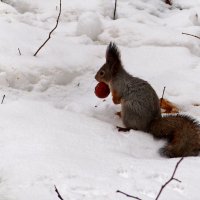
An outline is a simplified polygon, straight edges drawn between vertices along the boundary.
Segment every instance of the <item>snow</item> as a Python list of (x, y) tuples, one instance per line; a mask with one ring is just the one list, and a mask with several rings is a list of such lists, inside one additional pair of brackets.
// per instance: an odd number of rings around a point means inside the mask
[[(0, 97), (5, 96), (4, 102), (0, 106), (0, 128), (1, 132), (0, 145), (0, 200), (54, 200), (58, 198), (54, 190), (55, 184), (64, 199), (77, 200), (81, 199), (92, 200), (123, 200), (128, 197), (115, 193), (117, 189), (146, 200), (155, 199), (161, 186), (171, 177), (174, 167), (179, 159), (169, 159), (159, 156), (159, 149), (164, 145), (165, 141), (153, 139), (151, 135), (140, 131), (131, 131), (127, 134), (119, 133), (115, 127), (122, 124), (121, 120), (114, 114), (121, 108), (113, 104), (110, 96), (104, 101), (94, 96), (94, 88), (97, 83), (94, 78), (95, 72), (105, 63), (105, 54), (106, 48), (110, 41), (114, 41), (119, 47), (125, 68), (132, 74), (148, 81), (155, 89), (158, 95), (162, 95), (163, 87), (166, 86), (165, 97), (177, 105), (182, 113), (190, 115), (200, 121), (200, 106), (193, 106), (200, 103), (199, 91), (200, 87), (200, 40), (180, 33), (185, 32), (200, 36), (200, 11), (200, 0), (175, 0), (172, 9), (161, 0), (119, 0), (117, 10), (117, 20), (112, 20), (114, 1), (98, 0), (84, 0), (62, 1), (62, 13), (58, 27), (49, 41), (35, 58), (33, 55), (55, 25), (59, 9), (59, 1), (51, 0), (6, 0), (0, 3), (0, 22), (1, 26), (0, 37)], [(183, 160), (178, 169), (175, 177), (179, 179), (181, 183), (174, 181), (170, 183), (161, 195), (160, 199), (187, 200), (199, 200), (200, 161), (198, 157), (188, 157)]]
[(77, 28), (77, 34), (80, 35), (84, 35), (84, 34), (93, 40), (96, 40), (98, 36), (101, 32), (102, 30), (102, 26), (101, 21), (99, 17), (96, 13), (89, 12), (85, 12), (87, 13), (82, 14), (79, 19), (78, 21)]

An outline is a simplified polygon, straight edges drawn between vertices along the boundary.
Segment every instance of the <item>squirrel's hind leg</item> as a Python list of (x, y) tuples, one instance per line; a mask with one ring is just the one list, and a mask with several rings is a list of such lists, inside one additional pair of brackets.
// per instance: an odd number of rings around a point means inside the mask
[(169, 145), (167, 145), (159, 150), (160, 155), (164, 157), (173, 158), (174, 157), (178, 157), (180, 156), (176, 156), (175, 152), (174, 151), (173, 146), (168, 144)]
[(125, 128), (117, 126), (116, 127), (118, 130), (118, 132), (128, 132), (132, 129), (130, 128)]
[(179, 131), (174, 131), (173, 134), (172, 139), (168, 141), (168, 142), (165, 147), (161, 148), (160, 151), (161, 155), (172, 158), (175, 157), (180, 157), (184, 156), (183, 147), (182, 149), (183, 143), (182, 145), (183, 141), (181, 140), (181, 136)]
[(115, 115), (119, 116), (121, 119), (122, 115), (121, 117), (121, 112), (116, 112)]

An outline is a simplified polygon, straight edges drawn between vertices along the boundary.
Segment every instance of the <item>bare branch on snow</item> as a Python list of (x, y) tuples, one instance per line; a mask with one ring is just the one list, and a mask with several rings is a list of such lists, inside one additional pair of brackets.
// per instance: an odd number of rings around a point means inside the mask
[(181, 34), (187, 35), (200, 39), (200, 37), (192, 34), (184, 33), (184, 32)]
[[(175, 167), (172, 175), (170, 179), (163, 185), (162, 185), (160, 190), (158, 194), (155, 199), (156, 200), (158, 200), (163, 190), (170, 182), (174, 180), (174, 181), (181, 182), (181, 181), (175, 178), (174, 177), (179, 165), (182, 161), (184, 158), (183, 156), (177, 163)], [(128, 194), (120, 191), (118, 189), (116, 192), (120, 193), (128, 197), (138, 200), (142, 200), (141, 198), (134, 196)]]
[(60, 200), (64, 200), (60, 194), (56, 186), (54, 186), (55, 188), (55, 192), (57, 193), (58, 197)]
[(61, 0), (60, 1), (59, 14), (58, 15), (55, 27), (53, 28), (51, 32), (50, 32), (48, 37), (45, 41), (39, 48), (35, 53), (34, 55), (35, 57), (38, 53), (45, 45), (50, 39), (51, 38), (51, 34), (54, 32), (58, 25), (61, 13), (62, 4)]

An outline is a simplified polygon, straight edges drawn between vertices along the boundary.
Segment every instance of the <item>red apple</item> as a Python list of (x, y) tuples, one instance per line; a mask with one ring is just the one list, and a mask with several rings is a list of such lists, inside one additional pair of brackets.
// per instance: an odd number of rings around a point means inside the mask
[(96, 86), (95, 89), (95, 93), (97, 97), (101, 98), (105, 98), (110, 94), (110, 90), (108, 85), (103, 82), (99, 82)]

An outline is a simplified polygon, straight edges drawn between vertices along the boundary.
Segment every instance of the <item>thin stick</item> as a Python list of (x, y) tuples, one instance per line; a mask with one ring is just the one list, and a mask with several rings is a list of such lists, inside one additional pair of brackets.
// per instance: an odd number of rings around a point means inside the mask
[[(175, 178), (174, 177), (179, 165), (182, 161), (184, 158), (183, 156), (177, 163), (174, 170), (172, 175), (170, 179), (163, 185), (162, 186), (158, 194), (155, 199), (155, 200), (159, 200), (158, 199), (160, 196), (164, 188), (172, 181), (173, 181), (173, 180), (178, 182), (181, 183), (181, 181)], [(120, 191), (118, 189), (116, 192), (120, 193), (128, 197), (139, 200), (143, 200), (141, 198), (134, 196), (128, 194)]]
[(198, 36), (186, 33), (183, 32), (182, 34), (187, 35), (200, 39), (200, 37), (198, 37)]
[(49, 34), (49, 36), (46, 40), (39, 48), (35, 53), (34, 55), (35, 57), (38, 53), (45, 45), (50, 39), (51, 38), (51, 34), (54, 32), (58, 25), (61, 13), (62, 4), (61, 0), (60, 1), (60, 6), (59, 13), (57, 18), (56, 25), (55, 26)]
[(115, 0), (115, 6), (114, 11), (114, 15), (113, 19), (115, 20), (116, 18), (116, 14), (117, 4), (117, 0)]
[(162, 95), (160, 103), (161, 106), (162, 104), (162, 103), (165, 91), (166, 87), (167, 86), (164, 86)]
[(141, 198), (127, 194), (121, 191), (118, 190), (115, 192), (120, 193), (128, 197), (133, 198), (139, 200), (143, 200)]
[(60, 200), (64, 200), (60, 194), (56, 186), (54, 186), (55, 188), (55, 192), (57, 193), (58, 197)]
[(18, 48), (19, 55), (21, 56), (22, 55), (20, 49)]
[(170, 182), (174, 180), (180, 182), (181, 182), (181, 181), (175, 178), (174, 177), (179, 165), (182, 161), (184, 158), (183, 156), (177, 163), (175, 167), (174, 171), (170, 179), (163, 185), (162, 186), (156, 198), (155, 199), (155, 200), (159, 200), (158, 199), (161, 194), (163, 190)]
[(3, 104), (4, 100), (6, 96), (4, 94), (2, 100), (1, 104)]

